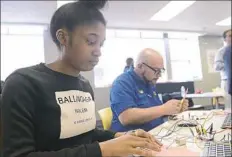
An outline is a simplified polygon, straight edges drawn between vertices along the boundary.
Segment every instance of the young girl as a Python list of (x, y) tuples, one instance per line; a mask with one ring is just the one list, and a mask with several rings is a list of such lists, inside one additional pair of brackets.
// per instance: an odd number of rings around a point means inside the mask
[[(8, 77), (5, 83), (2, 96), (2, 115), (3, 147), (2, 152), (4, 157), (91, 157), (122, 156), (136, 154), (144, 156), (152, 155), (152, 150), (159, 151), (161, 146), (152, 136), (143, 130), (139, 130), (126, 134), (99, 130), (95, 128), (96, 124), (94, 96), (93, 91), (88, 81), (80, 75), (80, 71), (91, 71), (97, 63), (101, 54), (100, 49), (104, 42), (105, 38), (106, 22), (103, 16), (99, 10), (105, 5), (105, 1), (98, 1), (88, 2), (84, 0), (63, 5), (55, 12), (51, 20), (50, 27), (50, 32), (53, 40), (61, 52), (60, 58), (56, 61), (50, 64), (41, 64), (17, 70)], [(148, 149), (138, 149), (138, 147), (143, 148)]]

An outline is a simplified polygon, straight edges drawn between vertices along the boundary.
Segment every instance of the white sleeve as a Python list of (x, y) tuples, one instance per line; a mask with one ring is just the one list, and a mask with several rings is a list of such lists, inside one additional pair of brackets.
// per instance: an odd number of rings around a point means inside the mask
[(223, 48), (219, 50), (215, 56), (214, 64), (214, 68), (217, 72), (218, 71), (224, 70), (224, 61), (223, 60), (224, 48)]

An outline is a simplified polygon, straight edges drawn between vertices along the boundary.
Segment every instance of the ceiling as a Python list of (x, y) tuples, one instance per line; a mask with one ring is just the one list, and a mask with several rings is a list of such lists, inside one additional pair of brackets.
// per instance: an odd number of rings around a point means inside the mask
[[(187, 31), (205, 33), (219, 35), (225, 30), (230, 28), (232, 26), (216, 26), (215, 23), (224, 19), (231, 16), (231, 1), (198, 1), (188, 8), (183, 12), (171, 20), (167, 22), (162, 22), (152, 21), (148, 20), (157, 12), (169, 2), (167, 1), (110, 1), (103, 11), (104, 16), (108, 22), (108, 27), (115, 28), (136, 28), (143, 29), (166, 30), (170, 30)], [(56, 1), (1, 1), (1, 22), (14, 23), (33, 23), (48, 24), (53, 13), (56, 9)]]

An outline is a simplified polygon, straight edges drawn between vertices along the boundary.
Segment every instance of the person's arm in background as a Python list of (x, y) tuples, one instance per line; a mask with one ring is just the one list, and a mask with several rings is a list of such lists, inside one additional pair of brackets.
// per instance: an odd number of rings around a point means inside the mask
[(158, 106), (147, 108), (138, 108), (133, 95), (133, 86), (125, 81), (120, 80), (120, 81), (115, 82), (112, 87), (110, 95), (111, 107), (113, 111), (117, 114), (122, 125), (126, 126), (127, 125), (131, 125), (142, 124), (150, 121), (165, 115), (168, 115), (177, 113), (181, 110), (180, 109), (177, 105), (181, 102), (178, 100), (171, 100), (164, 104), (160, 106)]
[(225, 49), (225, 51), (223, 59), (224, 59), (225, 71), (228, 77), (227, 81), (228, 89), (228, 93), (232, 94), (231, 93), (231, 46), (227, 46)]
[(231, 76), (229, 80), (229, 84), (228, 95), (229, 93), (232, 97), (232, 92), (230, 91), (232, 91), (231, 87), (232, 89), (231, 85), (232, 87), (232, 80)]
[(224, 70), (224, 62), (223, 58), (224, 52), (224, 47), (222, 48), (216, 53), (214, 63), (214, 68), (217, 72), (218, 71)]
[(35, 100), (34, 99), (36, 94), (30, 81), (22, 75), (15, 73), (9, 77), (5, 83), (2, 95), (2, 116), (1, 118), (3, 134), (3, 144), (1, 152), (3, 157), (88, 157), (92, 156), (97, 157), (102, 157), (101, 150), (98, 141), (91, 144), (85, 144), (75, 147), (70, 148), (66, 148), (56, 151), (45, 151), (41, 152), (36, 150), (35, 131), (34, 119), (35, 113)]
[(1, 94), (3, 89), (4, 83), (5, 82), (1, 81), (1, 85), (0, 89), (1, 87), (0, 94)]

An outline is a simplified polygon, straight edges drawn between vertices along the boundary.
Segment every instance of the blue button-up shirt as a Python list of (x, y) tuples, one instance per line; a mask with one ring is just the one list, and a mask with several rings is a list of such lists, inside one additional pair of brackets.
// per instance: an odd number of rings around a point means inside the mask
[(124, 68), (124, 72), (128, 72), (130, 69), (134, 69), (134, 67), (132, 66), (127, 66)]
[(148, 131), (159, 125), (163, 123), (163, 118), (161, 117), (153, 120), (141, 125), (137, 125), (123, 126), (120, 122), (118, 116), (124, 111), (130, 108), (147, 108), (161, 105), (162, 104), (156, 92), (155, 86), (147, 83), (136, 74), (133, 69), (129, 70), (129, 71), (122, 74), (114, 81), (110, 94), (110, 99), (111, 107), (113, 114), (113, 118), (111, 126), (112, 131), (127, 131), (137, 129), (143, 129), (146, 131)]

